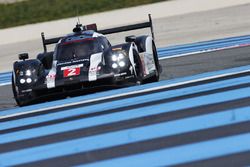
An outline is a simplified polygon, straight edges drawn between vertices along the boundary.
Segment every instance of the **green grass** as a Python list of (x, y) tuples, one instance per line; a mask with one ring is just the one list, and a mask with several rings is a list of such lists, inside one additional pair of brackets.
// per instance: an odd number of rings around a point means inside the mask
[(28, 0), (20, 2), (11, 4), (0, 4), (0, 29), (5, 28), (33, 23), (41, 22), (77, 16), (77, 10), (79, 15), (84, 15), (99, 12), (128, 7), (144, 4), (159, 2), (164, 0)]

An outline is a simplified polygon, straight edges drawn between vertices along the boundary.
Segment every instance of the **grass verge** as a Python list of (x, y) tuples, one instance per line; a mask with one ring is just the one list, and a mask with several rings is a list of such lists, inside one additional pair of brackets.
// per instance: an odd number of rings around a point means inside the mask
[(71, 17), (78, 15), (83, 15), (111, 10), (135, 6), (163, 1), (165, 0), (105, 0), (28, 0), (9, 4), (0, 4), (0, 29), (16, 26), (28, 24), (41, 22), (59, 19)]

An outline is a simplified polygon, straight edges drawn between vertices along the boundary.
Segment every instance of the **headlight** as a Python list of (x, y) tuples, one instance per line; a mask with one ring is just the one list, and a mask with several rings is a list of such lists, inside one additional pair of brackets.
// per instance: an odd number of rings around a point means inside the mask
[(118, 59), (120, 60), (124, 58), (124, 54), (120, 53), (118, 55)]
[(31, 70), (27, 70), (25, 74), (27, 76), (31, 76)]
[(123, 53), (119, 53), (117, 54), (113, 54), (111, 57), (111, 58), (114, 63), (112, 64), (112, 68), (118, 68), (118, 65), (120, 67), (124, 67), (126, 64), (124, 60), (125, 56)]
[(31, 83), (32, 81), (32, 79), (31, 78), (27, 78), (26, 81), (27, 83)]
[(24, 74), (23, 70), (22, 72), (21, 70), (19, 73), (20, 76), (23, 76)]
[(113, 67), (114, 69), (118, 67), (118, 64), (117, 63), (113, 63), (112, 65), (112, 69)]
[(20, 79), (20, 83), (23, 84), (25, 83), (25, 79)]
[(124, 61), (120, 61), (119, 64), (120, 67), (124, 67), (125, 66), (125, 62)]
[(117, 61), (118, 59), (117, 55), (112, 55), (112, 61)]
[(120, 61), (121, 60), (125, 58), (123, 57), (125, 57), (123, 53), (118, 53), (120, 54), (113, 54), (111, 58), (113, 62), (114, 61)]

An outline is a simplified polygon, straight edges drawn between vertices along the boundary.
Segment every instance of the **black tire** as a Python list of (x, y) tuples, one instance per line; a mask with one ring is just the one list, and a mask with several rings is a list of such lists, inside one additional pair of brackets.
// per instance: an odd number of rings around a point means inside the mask
[(12, 75), (12, 89), (14, 97), (15, 100), (18, 106), (21, 106), (21, 104), (18, 98), (17, 97), (17, 91), (16, 91), (14, 79), (13, 74)]
[(143, 71), (141, 59), (140, 60), (139, 54), (135, 49), (133, 52), (135, 67), (134, 65), (135, 71), (135, 75), (134, 82), (138, 85), (142, 84), (143, 82)]

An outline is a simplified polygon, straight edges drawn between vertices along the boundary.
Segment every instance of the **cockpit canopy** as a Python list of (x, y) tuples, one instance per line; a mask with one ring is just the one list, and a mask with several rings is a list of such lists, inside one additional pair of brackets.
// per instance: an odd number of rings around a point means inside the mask
[(57, 46), (56, 53), (56, 60), (60, 62), (83, 59), (87, 59), (93, 54), (103, 52), (103, 51), (111, 46), (107, 39), (106, 38), (102, 36), (96, 37), (92, 37), (92, 35), (81, 34), (83, 35), (65, 37)]

